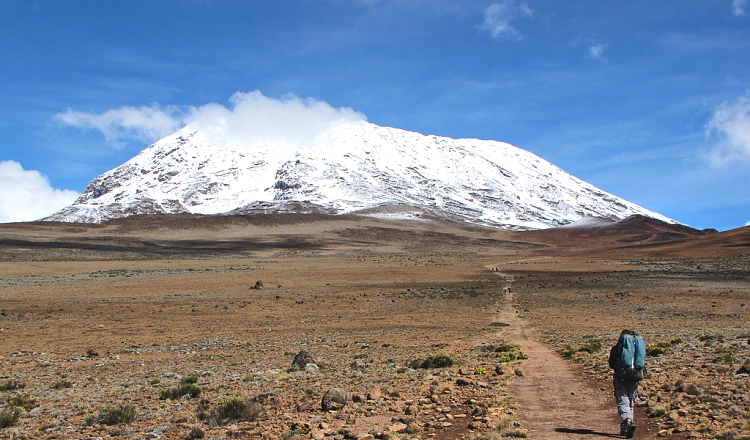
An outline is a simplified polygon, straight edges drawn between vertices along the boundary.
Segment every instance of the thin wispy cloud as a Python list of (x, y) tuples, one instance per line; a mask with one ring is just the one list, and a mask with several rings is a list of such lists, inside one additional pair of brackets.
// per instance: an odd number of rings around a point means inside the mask
[(34, 170), (24, 170), (21, 164), (15, 161), (0, 161), (0, 223), (28, 221), (32, 221), (45, 217), (74, 202), (80, 196), (76, 191), (56, 189), (51, 186), (48, 177)]
[(337, 123), (343, 121), (366, 120), (365, 115), (347, 107), (337, 109), (324, 102), (309, 98), (303, 99), (291, 94), (278, 99), (264, 96), (260, 91), (248, 92), (238, 92), (232, 95), (229, 108), (217, 103), (211, 103), (198, 107), (162, 107), (157, 104), (139, 107), (122, 107), (97, 114), (69, 109), (54, 116), (55, 121), (85, 130), (94, 129), (100, 131), (108, 142), (116, 145), (126, 139), (152, 142), (168, 135), (188, 124), (200, 131), (205, 138), (219, 146), (232, 147), (240, 145), (248, 146), (273, 142), (277, 142), (302, 148), (309, 146), (321, 135)]
[(750, 102), (749, 95), (741, 97), (735, 101), (722, 103), (715, 111), (707, 126), (707, 135), (709, 139), (714, 139), (715, 143), (712, 149), (707, 155), (708, 162), (717, 167), (738, 163), (750, 163)]
[(54, 115), (54, 120), (64, 124), (86, 130), (94, 129), (100, 131), (108, 142), (116, 144), (125, 139), (133, 139), (145, 141), (149, 141), (163, 137), (173, 132), (180, 127), (185, 112), (176, 107), (171, 106), (163, 108), (156, 104), (138, 107), (125, 106), (115, 109), (111, 109), (99, 114), (68, 109), (64, 112)]
[(506, 0), (499, 3), (492, 4), (485, 10), (483, 23), (479, 29), (488, 31), (494, 39), (500, 39), (507, 38), (516, 39), (521, 37), (521, 33), (511, 23), (512, 20), (521, 17), (533, 17), (533, 10), (525, 3), (518, 4), (512, 0)]
[(604, 44), (597, 44), (589, 47), (589, 57), (593, 59), (603, 61), (607, 61), (603, 54), (606, 47)]
[(745, 15), (747, 6), (748, 4), (748, 0), (733, 0), (732, 7), (732, 11), (733, 15), (738, 16)]

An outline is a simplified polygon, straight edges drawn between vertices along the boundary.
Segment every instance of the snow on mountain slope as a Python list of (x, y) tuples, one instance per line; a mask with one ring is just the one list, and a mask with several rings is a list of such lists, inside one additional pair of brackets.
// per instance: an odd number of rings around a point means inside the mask
[(357, 121), (338, 124), (318, 138), (314, 146), (302, 149), (278, 143), (249, 147), (216, 145), (195, 129), (188, 126), (148, 147), (126, 163), (94, 179), (75, 203), (50, 216), (45, 220), (92, 222), (136, 214), (184, 212), (206, 214), (257, 212), (322, 212), (340, 214), (393, 205), (407, 205), (433, 214), (459, 218), (469, 222), (519, 229), (535, 229), (568, 224), (589, 216), (620, 219), (637, 213), (667, 221), (672, 220), (600, 190), (529, 152), (501, 142), (431, 136)]

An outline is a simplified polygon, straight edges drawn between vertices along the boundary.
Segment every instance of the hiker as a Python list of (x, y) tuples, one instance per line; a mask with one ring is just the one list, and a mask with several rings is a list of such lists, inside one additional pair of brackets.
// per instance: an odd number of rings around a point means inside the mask
[(645, 361), (645, 343), (641, 336), (630, 330), (623, 330), (619, 336), (617, 344), (610, 349), (609, 365), (614, 371), (613, 379), (614, 393), (621, 421), (620, 434), (628, 438), (633, 438), (636, 428), (633, 409), (638, 397), (637, 392), (639, 384), (646, 374)]

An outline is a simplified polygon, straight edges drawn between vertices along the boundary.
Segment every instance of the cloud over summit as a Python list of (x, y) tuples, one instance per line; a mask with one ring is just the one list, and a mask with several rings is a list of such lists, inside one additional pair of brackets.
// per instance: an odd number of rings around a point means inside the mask
[(55, 121), (85, 130), (94, 129), (100, 131), (107, 141), (116, 144), (123, 139), (129, 139), (152, 142), (170, 134), (188, 124), (199, 131), (210, 141), (220, 146), (232, 147), (241, 145), (249, 146), (276, 142), (300, 148), (311, 146), (318, 137), (339, 122), (366, 120), (365, 115), (348, 107), (334, 108), (325, 102), (310, 98), (302, 98), (289, 94), (277, 99), (265, 96), (259, 91), (234, 93), (229, 100), (229, 108), (214, 102), (197, 107), (160, 106), (154, 103), (150, 106), (132, 107), (126, 106), (109, 110), (99, 114), (69, 109), (54, 116)]
[(227, 147), (260, 145), (274, 142), (301, 148), (311, 147), (318, 138), (335, 125), (345, 121), (353, 121), (366, 120), (365, 115), (347, 107), (335, 108), (324, 102), (309, 98), (303, 99), (293, 95), (287, 95), (279, 99), (266, 97), (258, 91), (248, 93), (238, 92), (230, 97), (231, 109), (218, 104), (208, 104), (193, 110), (191, 115), (194, 119), (189, 125), (197, 129), (210, 140), (218, 145)]

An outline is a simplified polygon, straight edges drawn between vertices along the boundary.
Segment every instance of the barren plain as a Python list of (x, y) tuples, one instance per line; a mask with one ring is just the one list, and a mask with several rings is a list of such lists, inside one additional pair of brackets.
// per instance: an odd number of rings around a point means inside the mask
[(750, 361), (750, 227), (715, 234), (638, 217), (609, 226), (518, 232), (470, 227), (427, 218), (416, 220), (292, 214), (224, 217), (158, 216), (134, 217), (99, 225), (40, 223), (0, 224), (0, 433), (4, 438), (97, 439), (279, 438), (354, 439), (382, 438), (495, 439), (510, 437), (561, 439), (620, 437), (606, 362), (608, 351), (623, 327), (641, 332), (649, 344), (650, 377), (642, 382), (635, 438), (750, 438)]

